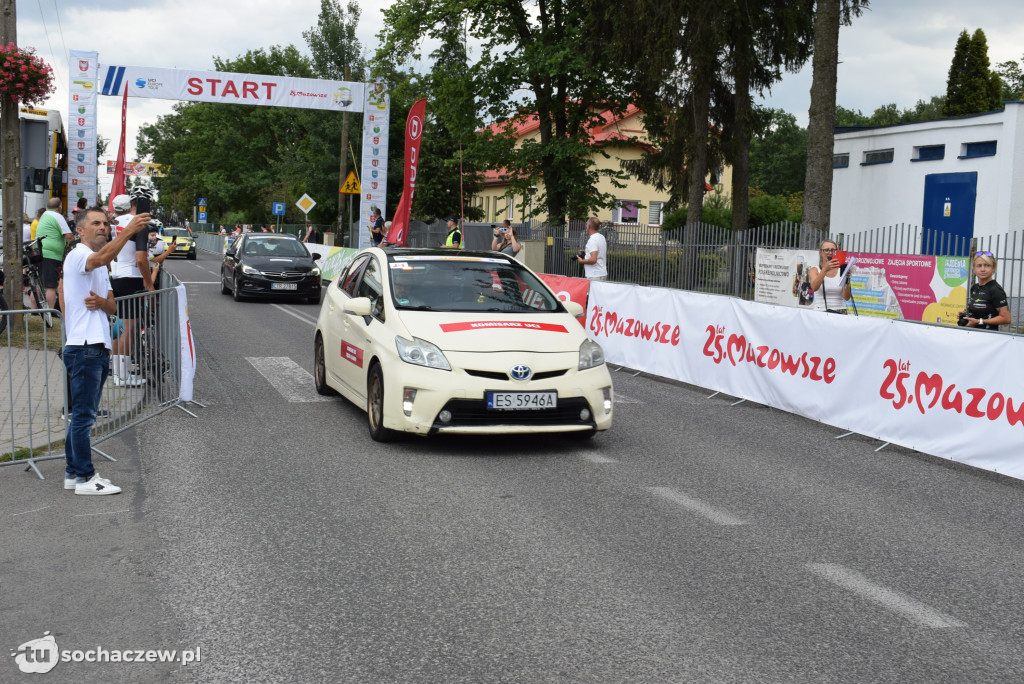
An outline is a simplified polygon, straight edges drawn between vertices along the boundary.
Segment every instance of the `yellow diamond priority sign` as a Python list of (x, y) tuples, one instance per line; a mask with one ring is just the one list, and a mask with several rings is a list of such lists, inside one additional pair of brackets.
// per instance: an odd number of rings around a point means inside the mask
[(351, 171), (348, 175), (342, 187), (339, 189), (339, 193), (344, 194), (360, 194), (362, 189), (354, 171)]
[(302, 210), (306, 215), (317, 205), (316, 201), (311, 198), (308, 194), (304, 194), (296, 203), (296, 206)]

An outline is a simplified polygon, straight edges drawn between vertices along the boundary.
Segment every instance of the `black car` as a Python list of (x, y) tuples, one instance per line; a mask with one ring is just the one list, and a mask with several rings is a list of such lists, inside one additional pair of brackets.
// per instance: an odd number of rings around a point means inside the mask
[(290, 235), (258, 233), (250, 233), (242, 235), (231, 243), (225, 253), (221, 273), (222, 294), (232, 294), (237, 302), (248, 297), (301, 297), (312, 303), (319, 303), (321, 292), (321, 272), (314, 261), (321, 256), (315, 253), (311, 255), (298, 239)]

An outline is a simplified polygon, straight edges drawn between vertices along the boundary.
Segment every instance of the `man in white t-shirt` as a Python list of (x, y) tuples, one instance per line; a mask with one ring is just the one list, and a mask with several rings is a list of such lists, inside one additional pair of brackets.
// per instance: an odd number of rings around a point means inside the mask
[(111, 343), (109, 316), (115, 313), (117, 308), (106, 267), (132, 238), (149, 223), (149, 213), (136, 216), (113, 241), (108, 241), (110, 225), (105, 212), (99, 208), (80, 210), (76, 227), (82, 240), (66, 258), (59, 290), (66, 340), (62, 355), (71, 397), (71, 417), (67, 428), (65, 446), (66, 463), (64, 487), (82, 495), (117, 494), (122, 490), (97, 474), (92, 463), (90, 432), (95, 421), (104, 383), (108, 374)]
[(588, 239), (585, 247), (583, 256), (577, 256), (577, 261), (584, 265), (584, 275), (589, 280), (607, 280), (606, 260), (607, 252), (607, 243), (605, 238), (600, 232), (600, 223), (597, 218), (591, 217), (587, 222)]

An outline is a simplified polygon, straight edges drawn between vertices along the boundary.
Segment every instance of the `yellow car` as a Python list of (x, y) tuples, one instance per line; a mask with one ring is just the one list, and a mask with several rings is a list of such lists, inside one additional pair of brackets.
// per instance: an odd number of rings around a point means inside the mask
[(581, 305), (562, 301), (531, 271), (516, 260), (498, 253), (439, 249), (369, 248), (357, 254), (340, 276), (329, 284), (319, 315), (314, 340), (314, 380), (320, 394), (339, 393), (367, 412), (370, 437), (385, 442), (400, 432), (420, 434), (572, 433), (585, 438), (611, 427), (613, 407), (612, 381), (600, 346), (589, 338), (575, 316), (583, 314)]
[(182, 257), (192, 260), (196, 259), (197, 255), (194, 237), (189, 231), (183, 228), (171, 227), (167, 227), (163, 229), (162, 236), (165, 245), (169, 250), (172, 239), (177, 238), (177, 248), (170, 257)]

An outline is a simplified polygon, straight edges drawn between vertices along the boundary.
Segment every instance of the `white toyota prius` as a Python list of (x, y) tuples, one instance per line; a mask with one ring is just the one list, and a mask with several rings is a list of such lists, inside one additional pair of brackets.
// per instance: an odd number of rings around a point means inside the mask
[(589, 339), (576, 317), (584, 312), (578, 304), (561, 301), (532, 271), (504, 254), (440, 249), (370, 248), (358, 253), (327, 289), (317, 323), (314, 342), (316, 390), (322, 394), (339, 393), (367, 412), (370, 436), (383, 442), (402, 432), (422, 434), (569, 433), (587, 438), (612, 426), (613, 387), (600, 345)]

